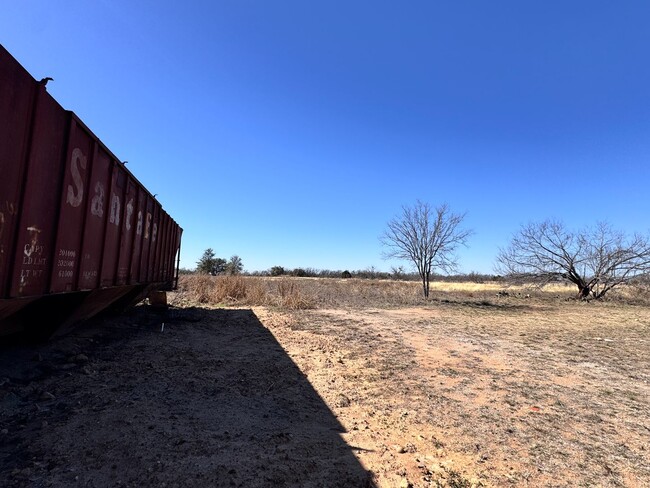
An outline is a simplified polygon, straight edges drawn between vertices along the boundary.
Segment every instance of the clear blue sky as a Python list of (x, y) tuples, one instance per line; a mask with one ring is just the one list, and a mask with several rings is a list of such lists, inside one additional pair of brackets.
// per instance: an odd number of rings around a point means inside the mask
[(462, 271), (491, 272), (495, 255), (522, 223), (553, 217), (577, 227), (605, 220), (626, 231), (647, 231), (650, 227), (650, 50), (650, 1), (410, 1), (250, 1), (2, 0), (0, 42), (37, 78), (54, 77), (47, 90), (66, 108), (75, 111), (158, 199), (184, 230), (182, 266), (192, 268), (206, 247), (214, 248), (218, 256), (240, 255), (247, 270), (263, 270), (275, 265), (338, 269), (386, 268), (395, 263), (383, 262), (378, 237), (389, 219), (418, 198), (434, 205), (446, 202), (457, 212), (467, 212), (466, 224), (476, 232), (461, 255)]

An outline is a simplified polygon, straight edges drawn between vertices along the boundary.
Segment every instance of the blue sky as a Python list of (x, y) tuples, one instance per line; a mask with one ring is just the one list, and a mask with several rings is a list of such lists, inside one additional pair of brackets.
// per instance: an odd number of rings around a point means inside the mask
[(335, 1), (50, 1), (2, 1), (0, 41), (36, 78), (54, 77), (47, 90), (66, 108), (74, 111), (153, 193), (184, 230), (181, 266), (192, 268), (207, 246), (223, 257), (239, 254), (247, 270), (263, 270), (275, 265), (335, 269), (388, 268), (395, 263), (382, 260), (379, 238), (388, 220), (417, 199), (467, 212), (466, 223), (475, 233), (461, 254), (461, 271), (491, 272), (495, 255), (522, 223), (553, 217), (579, 228), (603, 219), (628, 232), (649, 230), (650, 201), (645, 194), (650, 180), (650, 1), (567, 1), (558, 2), (484, 1), (343, 2)]

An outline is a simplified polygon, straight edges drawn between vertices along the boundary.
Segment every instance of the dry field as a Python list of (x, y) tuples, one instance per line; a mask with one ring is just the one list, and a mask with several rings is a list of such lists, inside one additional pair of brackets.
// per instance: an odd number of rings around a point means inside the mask
[[(256, 306), (255, 311), (345, 427), (344, 438), (379, 486), (542, 486), (650, 486), (650, 310), (647, 306), (626, 304), (621, 295), (606, 303), (568, 301), (575, 292), (572, 287), (557, 285), (541, 290), (497, 284), (432, 283), (432, 300), (424, 303), (417, 283), (348, 280), (278, 279), (266, 281), (265, 305), (282, 298), (274, 289), (293, 285), (300, 300), (308, 309), (290, 311)], [(509, 296), (496, 296), (506, 290)]]
[(418, 283), (325, 279), (185, 277), (178, 292), (170, 294), (171, 310), (164, 316), (142, 306), (128, 316), (93, 324), (47, 344), (5, 346), (0, 361), (0, 486), (124, 486), (487, 487), (491, 486), (570, 487), (650, 487), (650, 309), (638, 294), (617, 297), (606, 303), (567, 301), (575, 290), (561, 286), (538, 290), (493, 284), (433, 284), (431, 300), (422, 300)]

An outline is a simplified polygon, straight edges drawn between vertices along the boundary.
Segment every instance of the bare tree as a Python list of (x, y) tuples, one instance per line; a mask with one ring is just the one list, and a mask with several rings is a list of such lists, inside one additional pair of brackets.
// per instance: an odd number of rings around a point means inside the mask
[(509, 247), (500, 250), (497, 259), (496, 269), (499, 273), (521, 278), (532, 279), (541, 284), (561, 280), (573, 283), (578, 287), (578, 298), (592, 297), (598, 299), (618, 285), (626, 284), (650, 271), (650, 244), (648, 237), (637, 234), (630, 236), (615, 230), (608, 223), (599, 223), (593, 228), (580, 231), (573, 231), (566, 228), (562, 222), (550, 220), (539, 223), (532, 223), (522, 227), (513, 237)]
[(404, 206), (401, 214), (388, 222), (386, 230), (379, 239), (388, 250), (383, 254), (387, 258), (395, 258), (409, 261), (413, 263), (421, 279), (424, 298), (429, 296), (429, 283), (432, 270), (438, 269), (444, 272), (449, 272), (457, 269), (457, 258), (455, 254), (458, 247), (465, 244), (472, 231), (460, 228), (466, 214), (454, 214), (445, 203), (434, 209), (428, 204), (418, 200), (412, 207)]

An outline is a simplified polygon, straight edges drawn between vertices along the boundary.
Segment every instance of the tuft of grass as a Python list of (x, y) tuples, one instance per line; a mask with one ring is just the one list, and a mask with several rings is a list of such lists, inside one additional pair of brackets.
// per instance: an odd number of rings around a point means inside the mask
[(444, 471), (443, 478), (435, 480), (436, 488), (473, 488), (477, 486), (483, 486), (483, 484), (479, 482), (477, 484), (470, 481), (457, 471), (444, 466)]
[(194, 275), (192, 276), (182, 276), (179, 281), (179, 291), (186, 299), (203, 304), (243, 304), (264, 305), (268, 300), (268, 293), (262, 284), (243, 276), (224, 276)]
[(315, 308), (316, 302), (310, 293), (294, 278), (284, 278), (277, 280), (259, 277), (233, 276), (226, 275), (222, 276), (195, 275), (191, 276), (182, 276), (179, 281), (179, 292), (185, 299), (203, 304), (219, 305), (223, 304), (232, 305), (264, 306), (266, 305), (277, 306), (284, 309), (294, 310)]
[(214, 279), (208, 275), (193, 275), (181, 277), (179, 281), (179, 290), (185, 294), (189, 300), (195, 301), (202, 304), (210, 303), (212, 300), (212, 292), (214, 288)]
[(217, 302), (236, 303), (245, 301), (247, 294), (247, 284), (242, 276), (220, 276), (215, 281), (215, 286), (213, 292), (213, 300)]
[(309, 297), (299, 285), (296, 281), (289, 278), (283, 278), (277, 282), (277, 302), (280, 307), (294, 310), (315, 308), (315, 300)]

